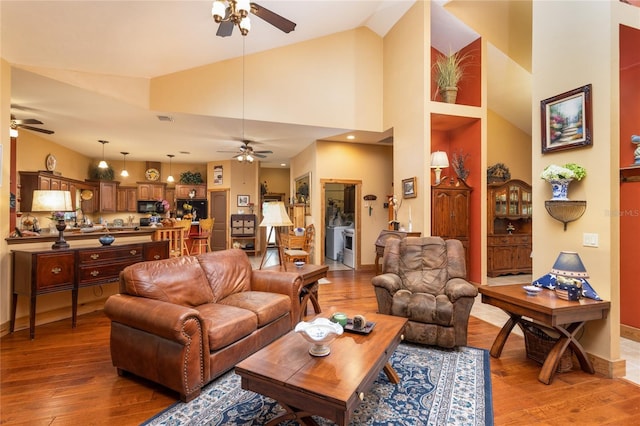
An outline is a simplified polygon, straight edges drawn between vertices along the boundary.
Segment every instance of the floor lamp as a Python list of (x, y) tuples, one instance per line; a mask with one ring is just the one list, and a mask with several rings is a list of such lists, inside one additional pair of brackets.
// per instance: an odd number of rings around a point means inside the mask
[[(259, 226), (262, 227), (271, 227), (267, 240), (267, 244), (275, 227), (291, 226), (293, 225), (286, 211), (284, 203), (280, 201), (276, 202), (264, 203), (264, 216), (262, 221)], [(286, 272), (286, 265), (282, 258), (280, 237), (278, 231), (276, 231), (276, 248), (278, 252), (278, 258), (280, 265), (282, 265)], [(267, 252), (267, 245), (265, 249), (259, 269), (263, 267)]]

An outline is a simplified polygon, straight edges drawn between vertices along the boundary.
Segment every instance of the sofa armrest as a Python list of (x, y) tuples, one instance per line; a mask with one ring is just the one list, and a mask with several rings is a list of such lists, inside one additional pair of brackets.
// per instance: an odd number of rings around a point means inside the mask
[[(199, 333), (206, 328), (197, 310), (183, 306), (152, 299), (121, 294), (109, 296), (105, 304), (104, 309), (105, 314), (112, 320), (143, 331), (183, 344), (188, 344), (192, 335)], [(203, 331), (202, 341), (208, 346), (208, 338), (207, 333)]]
[(470, 297), (474, 298), (478, 295), (478, 290), (476, 286), (461, 278), (452, 278), (446, 283), (444, 291), (452, 303), (453, 302), (462, 297)]
[(301, 307), (300, 304), (300, 295), (303, 285), (302, 277), (296, 272), (273, 271), (267, 270), (252, 270), (251, 290), (283, 294), (288, 296), (291, 300), (291, 314), (292, 328), (297, 324), (300, 314)]

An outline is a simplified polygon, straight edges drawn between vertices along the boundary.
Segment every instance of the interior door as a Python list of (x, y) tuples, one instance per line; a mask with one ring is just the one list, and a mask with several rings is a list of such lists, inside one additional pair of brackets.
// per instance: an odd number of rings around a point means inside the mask
[(212, 234), (212, 238), (211, 242), (213, 251), (223, 250), (227, 248), (228, 222), (227, 217), (228, 191), (213, 191), (211, 194), (211, 204), (210, 211), (211, 217), (215, 219)]

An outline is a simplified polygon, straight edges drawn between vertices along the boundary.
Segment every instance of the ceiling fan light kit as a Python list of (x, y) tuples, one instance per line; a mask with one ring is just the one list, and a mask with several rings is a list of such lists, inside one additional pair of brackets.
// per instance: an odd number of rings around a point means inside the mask
[(212, 7), (212, 16), (215, 22), (220, 24), (216, 35), (226, 37), (232, 34), (234, 26), (238, 26), (241, 33), (244, 37), (248, 34), (251, 28), (251, 24), (249, 16), (249, 11), (282, 31), (288, 33), (294, 30), (296, 25), (295, 23), (255, 3), (250, 2), (247, 0), (214, 0)]

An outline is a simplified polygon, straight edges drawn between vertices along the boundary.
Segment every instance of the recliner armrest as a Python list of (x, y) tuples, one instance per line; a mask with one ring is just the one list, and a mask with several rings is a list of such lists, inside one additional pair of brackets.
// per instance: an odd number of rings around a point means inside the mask
[(197, 310), (187, 307), (153, 299), (120, 294), (109, 296), (104, 307), (104, 312), (111, 320), (183, 344), (188, 344), (191, 336), (203, 332), (202, 340), (207, 344), (208, 338), (203, 320)]
[(371, 281), (374, 287), (379, 287), (384, 288), (392, 295), (402, 288), (402, 282), (400, 276), (390, 273), (386, 273), (380, 275), (374, 276)]
[(447, 295), (451, 302), (455, 302), (458, 299), (462, 297), (476, 297), (478, 293), (478, 290), (476, 286), (461, 278), (451, 278), (445, 285), (444, 293)]

